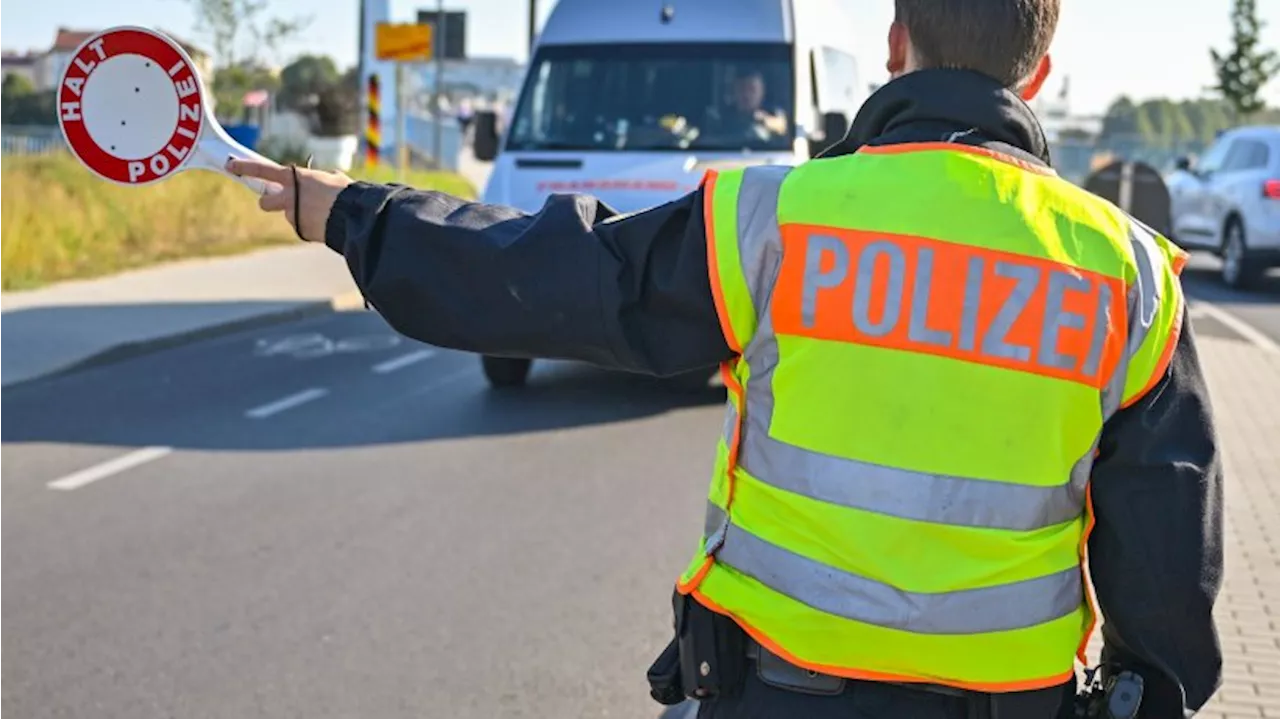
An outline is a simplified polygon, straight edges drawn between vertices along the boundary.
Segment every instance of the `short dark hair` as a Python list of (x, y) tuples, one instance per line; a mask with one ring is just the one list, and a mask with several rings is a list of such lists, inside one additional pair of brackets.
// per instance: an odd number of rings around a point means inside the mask
[(895, 0), (895, 21), (903, 25), (910, 36), (917, 60), (923, 68), (954, 68), (978, 71), (994, 78), (1009, 88), (1016, 87), (1031, 76), (1041, 58), (1047, 53), (1057, 25), (1061, 0)]

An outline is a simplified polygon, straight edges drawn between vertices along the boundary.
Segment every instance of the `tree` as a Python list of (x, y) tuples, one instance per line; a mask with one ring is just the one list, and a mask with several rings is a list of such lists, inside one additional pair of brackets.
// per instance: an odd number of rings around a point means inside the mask
[[(301, 32), (310, 22), (310, 18), (298, 17), (288, 20), (275, 17), (267, 18), (263, 16), (268, 0), (185, 0), (191, 5), (196, 17), (197, 28), (208, 35), (220, 67), (236, 66), (246, 59), (254, 64), (261, 64), (268, 55), (278, 51), (279, 44)], [(240, 54), (247, 41), (251, 47), (243, 59)]]
[(38, 92), (28, 78), (15, 74), (5, 75), (0, 89), (0, 121), (6, 124), (47, 126), (56, 124), (55, 91)]
[(351, 67), (340, 77), (320, 90), (315, 109), (314, 131), (318, 136), (331, 137), (354, 134), (358, 131), (358, 120), (360, 104), (359, 68)]
[(1137, 141), (1139, 132), (1138, 121), (1138, 111), (1131, 99), (1126, 96), (1122, 96), (1113, 101), (1104, 115), (1099, 140), (1103, 147), (1113, 150), (1121, 150), (1129, 147)]
[(1195, 142), (1196, 136), (1194, 128), (1191, 123), (1183, 104), (1165, 100), (1162, 103), (1163, 112), (1167, 115), (1167, 126), (1172, 148), (1181, 149)]
[(1166, 147), (1168, 143), (1168, 138), (1164, 130), (1162, 118), (1158, 117), (1159, 113), (1158, 106), (1150, 102), (1144, 102), (1136, 108), (1136, 126), (1137, 132), (1144, 144), (1159, 147)]
[(277, 99), (280, 108), (305, 112), (313, 108), (319, 94), (324, 88), (337, 84), (340, 80), (339, 71), (331, 58), (325, 56), (303, 55), (292, 62), (283, 69), (280, 76), (281, 88)]
[(211, 87), (215, 102), (215, 111), (219, 119), (235, 122), (241, 121), (239, 115), (243, 110), (243, 97), (249, 92), (256, 90), (266, 90), (274, 93), (280, 86), (280, 81), (270, 69), (246, 62), (220, 68), (214, 75)]
[(2, 103), (7, 104), (12, 100), (26, 95), (35, 94), (35, 89), (34, 85), (29, 78), (15, 73), (4, 76), (2, 85), (0, 85), (0, 95), (2, 95)]
[(1256, 0), (1235, 0), (1231, 14), (1232, 28), (1232, 50), (1222, 55), (1217, 50), (1209, 49), (1218, 81), (1214, 89), (1221, 94), (1231, 108), (1237, 120), (1243, 120), (1264, 109), (1265, 104), (1260, 96), (1260, 91), (1280, 70), (1280, 56), (1273, 50), (1260, 48), (1260, 32), (1263, 24), (1258, 16)]

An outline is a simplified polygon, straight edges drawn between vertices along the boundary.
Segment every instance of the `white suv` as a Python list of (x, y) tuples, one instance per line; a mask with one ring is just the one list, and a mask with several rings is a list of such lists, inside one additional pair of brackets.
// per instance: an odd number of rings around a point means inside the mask
[(1253, 126), (1224, 131), (1194, 167), (1186, 159), (1178, 161), (1179, 170), (1169, 181), (1174, 240), (1186, 249), (1210, 249), (1222, 258), (1222, 280), (1231, 287), (1241, 287), (1263, 274), (1269, 267), (1280, 266), (1280, 126)]

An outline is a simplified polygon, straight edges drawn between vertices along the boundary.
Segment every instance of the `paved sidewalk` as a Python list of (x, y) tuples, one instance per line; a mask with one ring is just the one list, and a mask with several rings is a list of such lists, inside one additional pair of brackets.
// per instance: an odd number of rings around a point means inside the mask
[[(1212, 719), (1280, 719), (1280, 357), (1245, 341), (1197, 333), (1197, 344), (1210, 388), (1220, 441), (1224, 450), (1226, 506), (1224, 548), (1227, 575), (1215, 610), (1224, 656), (1224, 680), (1221, 688), (1197, 716)], [(1102, 647), (1096, 632), (1089, 650), (1089, 661), (1096, 664)]]
[(1225, 662), (1223, 687), (1199, 716), (1236, 718), (1253, 717), (1280, 719), (1280, 355), (1265, 352), (1245, 342), (1197, 336), (1212, 395), (1216, 421), (1225, 451), (1226, 489), (1226, 576), (1217, 611)]
[(342, 259), (324, 246), (299, 244), (227, 258), (183, 261), (92, 280), (63, 283), (38, 290), (0, 294), (1, 317), (0, 326), (2, 381), (5, 386), (90, 363), (105, 361), (204, 336), (324, 311), (362, 306), (362, 301)]

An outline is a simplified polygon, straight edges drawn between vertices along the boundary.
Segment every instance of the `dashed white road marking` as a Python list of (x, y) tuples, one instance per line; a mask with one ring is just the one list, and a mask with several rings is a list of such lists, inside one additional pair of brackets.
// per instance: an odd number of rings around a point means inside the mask
[(1201, 300), (1196, 300), (1191, 311), (1191, 317), (1201, 316), (1210, 318), (1226, 326), (1241, 337), (1265, 352), (1280, 355), (1280, 345), (1252, 326), (1230, 313), (1209, 302)]
[(134, 451), (47, 483), (48, 489), (67, 491), (73, 490), (161, 458), (171, 453), (173, 448), (162, 446), (151, 446)]
[(329, 390), (322, 388), (311, 388), (249, 410), (244, 415), (252, 419), (263, 419), (321, 398), (329, 394)]
[(430, 358), (435, 355), (435, 351), (431, 349), (421, 349), (377, 364), (372, 367), (372, 372), (380, 374), (386, 374), (398, 370), (416, 363)]

